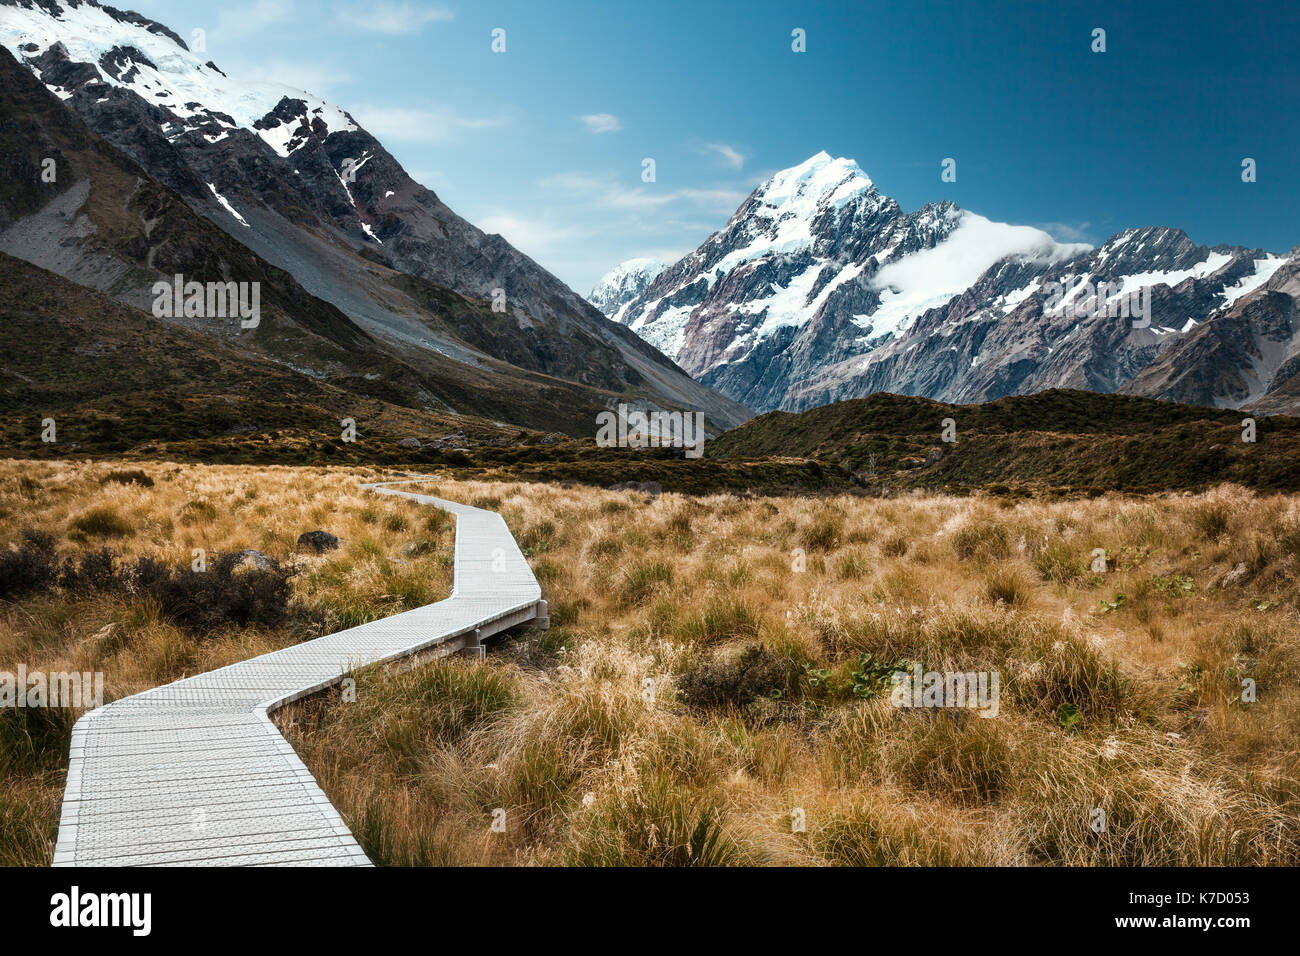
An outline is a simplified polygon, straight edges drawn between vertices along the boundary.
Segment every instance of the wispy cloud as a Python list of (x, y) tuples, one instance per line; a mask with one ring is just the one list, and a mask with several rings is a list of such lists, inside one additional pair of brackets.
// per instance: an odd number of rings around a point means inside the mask
[(338, 8), (338, 18), (345, 25), (369, 32), (390, 35), (400, 35), (418, 32), (431, 23), (444, 22), (454, 19), (454, 12), (444, 6), (430, 6), (397, 0), (370, 0), (370, 2), (343, 5)]
[(535, 258), (544, 259), (555, 245), (583, 237), (588, 232), (571, 225), (558, 225), (551, 219), (535, 218), (508, 212), (496, 212), (480, 216), (476, 224), (486, 233), (500, 235), (517, 248)]
[(706, 145), (705, 149), (718, 157), (721, 163), (729, 168), (736, 170), (743, 168), (746, 157), (728, 143), (711, 143)]
[(385, 106), (366, 104), (349, 110), (361, 126), (378, 139), (409, 142), (442, 143), (456, 142), (464, 132), (502, 127), (509, 124), (509, 118), (503, 115), (491, 116), (466, 116), (449, 107), (439, 106), (416, 108)]
[(598, 113), (579, 116), (578, 120), (583, 123), (589, 133), (596, 134), (620, 131), (623, 127), (617, 116), (607, 113)]
[(1085, 242), (1092, 241), (1090, 222), (1069, 223), (1061, 222), (1047, 222), (1035, 224), (1037, 228), (1041, 229), (1059, 241), (1076, 242), (1080, 241)]
[(605, 208), (625, 209), (629, 210), (657, 208), (683, 202), (721, 211), (732, 211), (743, 201), (747, 193), (727, 188), (688, 188), (666, 189), (654, 184), (646, 184), (636, 187), (624, 185), (611, 176), (577, 172), (567, 172), (546, 177), (538, 184), (546, 189), (584, 197)]
[(243, 36), (255, 33), (268, 28), (290, 22), (293, 18), (294, 10), (293, 0), (253, 0), (253, 2), (242, 5), (224, 7), (218, 17), (216, 30), (218, 37), (229, 36)]

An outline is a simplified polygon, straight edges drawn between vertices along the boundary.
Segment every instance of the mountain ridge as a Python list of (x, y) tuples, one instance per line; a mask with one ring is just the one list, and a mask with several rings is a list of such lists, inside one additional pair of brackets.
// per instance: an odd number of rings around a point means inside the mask
[[(259, 258), (290, 273), (312, 296), (330, 304), (362, 330), (415, 365), (450, 358), (473, 369), (493, 367), (499, 356), (524, 371), (553, 376), (610, 393), (605, 402), (704, 410), (715, 431), (748, 418), (748, 410), (700, 385), (627, 329), (609, 319), (500, 237), (488, 235), (462, 219), (406, 173), (392, 156), (345, 111), (307, 93), (274, 84), (239, 84), (210, 61), (202, 64), (175, 33), (136, 14), (124, 14), (89, 0), (0, 0), (0, 40), (50, 90), (108, 142)], [(435, 286), (482, 303), (476, 321), (448, 323), (429, 303), (442, 298)], [(102, 276), (105, 290), (142, 309), (148, 305), (145, 286), (124, 287), (119, 276)], [(46, 257), (36, 264), (66, 273), (66, 257)], [(83, 268), (79, 281), (95, 279)]]
[[(1274, 326), (1267, 341), (1254, 329), (1234, 352), (1234, 370), (1201, 377), (1221, 389), (1177, 392), (1158, 383), (1181, 376), (1192, 352), (1178, 353), (1173, 344), (1207, 321), (1228, 315), (1239, 300), (1268, 290), (1296, 257), (1236, 246), (1197, 246), (1180, 230), (1162, 227), (1123, 230), (1099, 246), (1058, 242), (1039, 229), (997, 223), (943, 200), (907, 214), (853, 162), (823, 152), (760, 183), (721, 229), (659, 276), (618, 312), (618, 317), (707, 384), (758, 410), (801, 410), (882, 390), (965, 403), (1059, 387), (1115, 391), (1133, 388), (1158, 397), (1177, 397), (1228, 406), (1278, 393), (1282, 396), (1300, 345), (1300, 325)], [(1140, 378), (1142, 371), (1165, 359), (1180, 362), (1179, 372)], [(1300, 408), (1287, 399), (1266, 405), (1274, 410)], [(1149, 304), (1146, 322), (1128, 313)], [(1263, 352), (1281, 354), (1261, 363)]]

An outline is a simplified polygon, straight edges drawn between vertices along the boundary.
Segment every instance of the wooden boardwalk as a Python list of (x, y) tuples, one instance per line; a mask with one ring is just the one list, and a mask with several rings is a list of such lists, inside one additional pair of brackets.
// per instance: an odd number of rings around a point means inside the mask
[(278, 707), (337, 683), (352, 669), (424, 652), (436, 654), (474, 647), (490, 635), (525, 622), (546, 623), (546, 607), (534, 576), (502, 518), (495, 513), (391, 487), (428, 478), (363, 486), (445, 509), (456, 516), (454, 588), (448, 599), (134, 695), (85, 714), (73, 728), (68, 776), (53, 864), (57, 866), (142, 865), (370, 865), (366, 856), (312, 776), (267, 715)]

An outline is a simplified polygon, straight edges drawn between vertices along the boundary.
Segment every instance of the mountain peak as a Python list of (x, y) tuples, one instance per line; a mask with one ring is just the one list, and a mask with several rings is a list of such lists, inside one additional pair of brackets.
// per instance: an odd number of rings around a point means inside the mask
[(608, 317), (615, 318), (622, 308), (650, 285), (667, 266), (658, 259), (643, 257), (627, 259), (613, 268), (600, 279), (587, 297), (589, 301)]
[[(348, 113), (318, 97), (286, 85), (267, 81), (239, 82), (194, 54), (175, 32), (134, 12), (122, 11), (87, 0), (0, 0), (0, 42), (37, 74), (44, 84), (64, 100), (84, 87), (98, 89), (123, 88), (170, 116), (171, 120), (162, 131), (172, 141), (187, 130), (197, 130), (217, 140), (239, 127), (259, 136), (283, 158), (305, 139), (294, 135), (301, 126), (316, 127), (319, 122), (332, 132), (354, 131), (358, 128)], [(300, 114), (270, 123), (265, 120), (285, 100), (302, 103)]]
[(805, 205), (813, 210), (825, 204), (839, 206), (862, 194), (875, 191), (874, 183), (853, 159), (833, 157), (823, 149), (798, 165), (779, 171), (758, 188), (758, 196), (764, 204), (776, 208), (794, 205)]

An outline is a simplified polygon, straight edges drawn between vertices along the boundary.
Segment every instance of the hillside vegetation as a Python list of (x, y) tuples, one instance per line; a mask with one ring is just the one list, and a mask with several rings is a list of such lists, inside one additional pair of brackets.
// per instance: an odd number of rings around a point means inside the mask
[[(779, 456), (810, 458), (848, 468), (864, 483), (887, 489), (930, 489), (957, 492), (978, 488), (1006, 492), (1069, 492), (1203, 490), (1225, 480), (1263, 490), (1300, 490), (1300, 419), (1284, 416), (1255, 418), (1255, 442), (1243, 442), (1243, 412), (1075, 390), (1052, 390), (1033, 395), (1008, 397), (980, 405), (951, 405), (927, 399), (883, 393), (824, 406), (801, 413), (770, 412), (729, 431), (707, 446), (713, 458)], [(952, 419), (951, 442), (944, 440), (945, 419)]]

